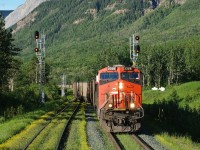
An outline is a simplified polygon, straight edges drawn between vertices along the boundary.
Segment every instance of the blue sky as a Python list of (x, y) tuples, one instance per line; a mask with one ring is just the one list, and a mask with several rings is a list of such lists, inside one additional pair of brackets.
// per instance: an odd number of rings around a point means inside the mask
[(0, 0), (0, 10), (14, 10), (19, 6), (24, 3), (25, 3), (26, 0)]

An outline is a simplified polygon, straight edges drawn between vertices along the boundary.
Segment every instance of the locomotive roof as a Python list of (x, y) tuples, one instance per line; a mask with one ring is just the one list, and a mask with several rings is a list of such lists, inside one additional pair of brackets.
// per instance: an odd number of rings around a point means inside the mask
[(120, 71), (117, 69), (121, 68), (120, 70), (123, 71), (121, 70), (123, 67), (124, 69), (124, 71), (131, 71), (142, 72), (137, 68), (135, 68), (131, 66), (117, 65), (112, 65), (114, 66), (110, 66), (100, 69), (99, 72), (105, 72), (116, 71)]

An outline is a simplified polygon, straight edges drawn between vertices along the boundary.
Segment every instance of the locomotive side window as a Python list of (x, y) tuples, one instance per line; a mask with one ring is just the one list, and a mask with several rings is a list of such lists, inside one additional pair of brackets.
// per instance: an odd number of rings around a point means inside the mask
[(117, 72), (113, 72), (111, 73), (101, 73), (100, 75), (100, 79), (105, 80), (114, 80), (118, 79), (118, 73)]
[(124, 80), (131, 82), (133, 82), (139, 84), (140, 84), (140, 80), (138, 79), (140, 79), (139, 75), (140, 77), (139, 73), (133, 72), (122, 72), (121, 74), (121, 78)]
[(121, 78), (126, 80), (127, 79), (139, 79), (139, 74), (134, 72), (125, 72), (121, 73)]
[(129, 74), (130, 78), (131, 79), (139, 79), (139, 77), (138, 73), (131, 73)]

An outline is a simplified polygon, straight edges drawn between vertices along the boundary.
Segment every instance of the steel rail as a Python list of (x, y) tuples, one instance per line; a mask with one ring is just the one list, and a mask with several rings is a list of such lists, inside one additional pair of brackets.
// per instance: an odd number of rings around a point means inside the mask
[(33, 137), (26, 145), (23, 149), (24, 150), (26, 150), (31, 144), (38, 136), (52, 121), (54, 119), (67, 108), (68, 104), (66, 106), (57, 113), (56, 113), (54, 117), (53, 117), (39, 130)]
[(61, 141), (66, 139), (64, 138), (66, 134), (65, 134), (72, 120), (76, 114), (79, 109), (81, 103), (79, 103), (70, 117), (65, 125), (65, 127), (64, 127), (61, 135), (58, 139), (57, 146), (56, 145), (56, 150), (62, 149), (64, 145), (61, 144), (64, 144), (64, 141)]
[(135, 134), (133, 134), (131, 135), (134, 140), (140, 145), (142, 149), (147, 150), (154, 150), (149, 144), (145, 142), (142, 138)]
[(115, 149), (118, 150), (122, 150), (123, 149), (120, 143), (115, 134), (116, 133), (108, 132), (107, 133), (108, 137), (109, 137), (114, 145)]

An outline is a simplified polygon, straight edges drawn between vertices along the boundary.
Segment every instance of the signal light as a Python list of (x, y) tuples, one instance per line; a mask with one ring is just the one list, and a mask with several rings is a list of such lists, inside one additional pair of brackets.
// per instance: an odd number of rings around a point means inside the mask
[(139, 39), (139, 36), (135, 36), (135, 40), (139, 41), (140, 37)]
[(35, 39), (39, 39), (39, 32), (37, 31), (35, 31)]
[(39, 48), (36, 47), (34, 50), (35, 52), (39, 52)]
[(135, 51), (136, 53), (140, 53), (140, 46), (138, 45), (135, 46)]

